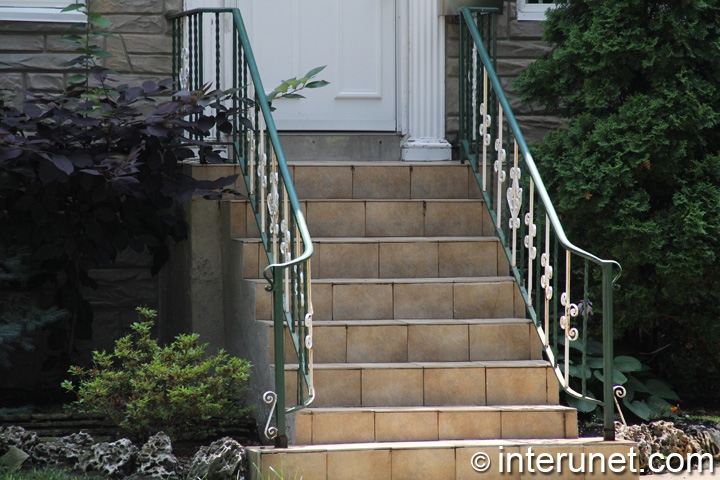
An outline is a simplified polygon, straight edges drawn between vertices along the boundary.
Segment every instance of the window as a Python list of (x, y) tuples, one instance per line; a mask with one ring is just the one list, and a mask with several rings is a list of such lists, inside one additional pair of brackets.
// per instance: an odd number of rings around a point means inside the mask
[(85, 15), (77, 11), (61, 13), (62, 9), (73, 3), (77, 0), (0, 0), (0, 20), (5, 21), (53, 22), (72, 23), (82, 23), (86, 21)]
[(517, 20), (524, 20), (541, 21), (545, 19), (545, 11), (554, 6), (553, 0), (517, 0)]

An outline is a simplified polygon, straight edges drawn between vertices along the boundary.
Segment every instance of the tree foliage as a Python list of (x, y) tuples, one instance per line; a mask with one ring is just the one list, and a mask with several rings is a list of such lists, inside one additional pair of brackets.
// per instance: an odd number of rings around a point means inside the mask
[(616, 294), (615, 318), (618, 331), (641, 352), (659, 351), (654, 363), (683, 391), (691, 395), (720, 390), (720, 179), (720, 1), (673, 0), (559, 0), (558, 7), (548, 13), (543, 37), (553, 48), (528, 67), (515, 84), (523, 99), (567, 120), (564, 129), (550, 132), (534, 151), (546, 183), (572, 239), (576, 243), (598, 255), (618, 260), (624, 266), (620, 289)]

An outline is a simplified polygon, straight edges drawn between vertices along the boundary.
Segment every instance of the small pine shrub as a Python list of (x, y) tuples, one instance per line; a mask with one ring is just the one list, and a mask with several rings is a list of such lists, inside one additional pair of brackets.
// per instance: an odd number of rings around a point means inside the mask
[(222, 349), (214, 356), (205, 355), (208, 344), (199, 343), (199, 334), (181, 334), (168, 346), (161, 346), (151, 337), (156, 311), (145, 308), (137, 308), (142, 320), (131, 325), (133, 333), (117, 340), (113, 353), (94, 351), (92, 368), (74, 366), (68, 371), (79, 380), (75, 383), (67, 379), (61, 384), (65, 390), (76, 393), (78, 398), (70, 407), (77, 411), (105, 415), (133, 437), (144, 439), (162, 430), (173, 438), (183, 433), (191, 432), (198, 437), (208, 436), (225, 427), (235, 425), (247, 416), (249, 410), (242, 406), (239, 399), (247, 384), (251, 366), (247, 361), (231, 356)]

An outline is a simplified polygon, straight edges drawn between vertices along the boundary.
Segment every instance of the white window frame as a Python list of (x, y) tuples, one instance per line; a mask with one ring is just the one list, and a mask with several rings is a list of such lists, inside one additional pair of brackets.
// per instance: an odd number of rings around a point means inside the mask
[(548, 9), (556, 7), (554, 3), (550, 4), (530, 4), (525, 0), (517, 0), (516, 6), (517, 10), (517, 19), (524, 21), (541, 21), (545, 20), (545, 13)]
[(65, 12), (61, 11), (71, 3), (77, 3), (77, 0), (0, 0), (0, 21), (46, 22), (67, 23), (86, 23), (86, 16), (82, 13), (77, 11)]

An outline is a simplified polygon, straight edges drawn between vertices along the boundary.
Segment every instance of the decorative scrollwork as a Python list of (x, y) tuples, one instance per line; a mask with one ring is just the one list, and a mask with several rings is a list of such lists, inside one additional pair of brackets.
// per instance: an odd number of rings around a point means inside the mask
[(181, 51), (179, 82), (180, 90), (190, 90), (189, 83), (190, 66), (189, 57), (190, 53), (188, 47), (183, 47)]
[(277, 427), (270, 425), (272, 418), (274, 414), (277, 402), (277, 394), (272, 391), (268, 391), (263, 394), (263, 399), (265, 403), (271, 405), (269, 416), (265, 427), (264, 434), (268, 440), (272, 440), (278, 435), (278, 431)]
[(482, 120), (479, 125), (479, 133), (483, 141), (483, 146), (490, 146), (491, 142), (491, 136), (489, 130), (492, 125), (492, 119), (490, 115), (486, 113), (486, 107), (485, 103), (481, 103), (480, 108), (480, 113)]
[(623, 425), (627, 426), (627, 423), (624, 417), (622, 410), (619, 405), (618, 398), (624, 398), (627, 393), (626, 389), (621, 385), (615, 385), (613, 388), (614, 397), (613, 397), (616, 408), (623, 424)]
[(274, 236), (278, 235), (280, 230), (279, 223), (279, 197), (278, 188), (279, 178), (277, 172), (271, 172), (270, 177), (270, 191), (267, 197), (267, 204), (268, 212), (270, 216), (269, 221), (270, 222), (269, 229), (269, 233)]
[(570, 303), (568, 293), (564, 291), (561, 295), (561, 305), (565, 307), (565, 315), (561, 316), (560, 321), (560, 326), (566, 333), (566, 338), (570, 341), (576, 341), (579, 335), (577, 328), (571, 327), (571, 318), (578, 317), (579, 309), (576, 304)]
[(546, 252), (541, 255), (541, 266), (544, 267), (544, 273), (541, 277), (541, 286), (545, 291), (545, 296), (546, 300), (551, 300), (553, 296), (553, 288), (550, 283), (550, 281), (553, 277), (553, 269), (550, 263), (550, 259), (549, 252)]

